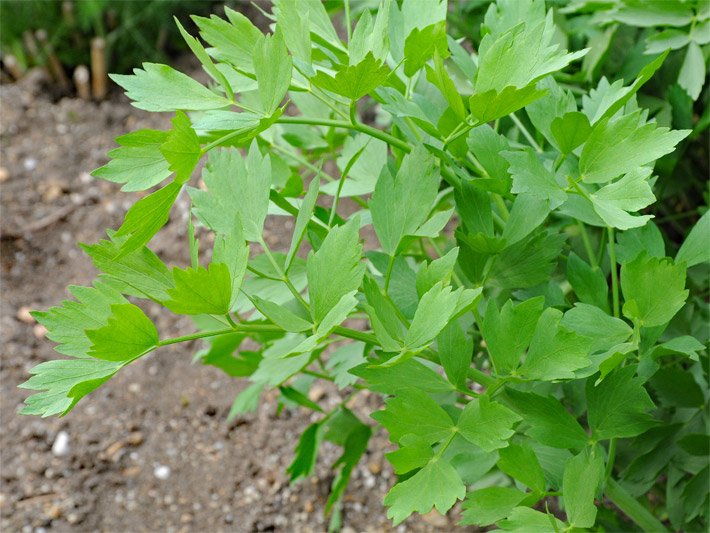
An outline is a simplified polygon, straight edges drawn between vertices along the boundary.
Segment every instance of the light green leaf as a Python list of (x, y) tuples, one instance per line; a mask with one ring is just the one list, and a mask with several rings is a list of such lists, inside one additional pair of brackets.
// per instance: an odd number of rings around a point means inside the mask
[(170, 211), (181, 189), (181, 185), (175, 181), (137, 201), (127, 212), (122, 225), (115, 234), (116, 238), (127, 237), (122, 243), (120, 252), (115, 259), (119, 259), (145, 246), (160, 229), (167, 223)]
[(688, 46), (684, 62), (679, 73), (678, 83), (688, 94), (693, 100), (697, 100), (701, 92), (705, 82), (706, 75), (705, 58), (700, 46), (697, 42), (692, 41)]
[(424, 66), (427, 61), (433, 57), (436, 51), (441, 57), (445, 57), (448, 53), (448, 45), (446, 37), (446, 25), (445, 21), (441, 21), (428, 25), (422, 29), (414, 28), (410, 34), (406, 37), (404, 47), (404, 75), (410, 78), (419, 70)]
[(685, 47), (689, 42), (689, 34), (685, 31), (674, 29), (665, 29), (646, 38), (645, 42), (646, 46), (644, 53), (649, 54), (659, 54), (669, 49), (674, 50)]
[(589, 439), (583, 428), (558, 399), (550, 396), (542, 396), (532, 393), (523, 392), (508, 388), (504, 394), (511, 400), (510, 407), (522, 417), (529, 426), (524, 432), (530, 437), (544, 445), (564, 449), (581, 449), (588, 443)]
[(278, 24), (274, 34), (261, 36), (255, 44), (253, 52), (253, 59), (254, 69), (259, 88), (259, 95), (261, 103), (261, 111), (268, 116), (272, 115), (279, 106), (285, 95), (291, 82), (292, 62)]
[(172, 270), (175, 287), (167, 291), (171, 299), (164, 302), (165, 306), (175, 313), (192, 315), (203, 314), (212, 314), (223, 315), (229, 313), (232, 291), (230, 271), (226, 264), (213, 262), (206, 268), (199, 266), (195, 269), (189, 268), (184, 270), (176, 267)]
[(683, 2), (648, 2), (641, 0), (628, 0), (623, 4), (619, 5), (617, 9), (612, 12), (612, 18), (623, 23), (638, 27), (669, 26), (682, 27), (690, 24), (693, 19), (694, 13), (690, 6)]
[(332, 228), (324, 240), (317, 252), (310, 252), (307, 261), (307, 273), (311, 313), (314, 323), (319, 324), (331, 309), (338, 303), (343, 296), (359, 288), (365, 271), (365, 264), (361, 261), (362, 253), (362, 246), (359, 242), (359, 220), (356, 216), (344, 225)]
[(677, 263), (685, 262), (687, 267), (691, 267), (703, 263), (710, 262), (710, 231), (710, 216), (707, 211), (694, 226), (683, 242), (676, 256), (675, 261)]
[(110, 78), (127, 91), (126, 95), (132, 99), (135, 107), (149, 111), (160, 112), (182, 110), (201, 110), (218, 109), (226, 106), (230, 103), (228, 99), (213, 92), (190, 77), (166, 65), (150, 63), (143, 63), (143, 70), (136, 68), (133, 75), (109, 74)]
[(686, 267), (681, 263), (676, 265), (668, 258), (661, 259), (650, 257), (643, 254), (633, 261), (621, 266), (621, 286), (625, 301), (623, 309), (624, 315), (633, 320), (637, 320), (642, 326), (651, 327), (665, 325), (682, 308), (688, 296), (688, 290), (684, 290), (686, 274)]
[(107, 154), (111, 159), (106, 165), (91, 172), (93, 176), (110, 181), (124, 184), (121, 190), (127, 192), (144, 190), (153, 187), (168, 177), (172, 173), (167, 162), (160, 149), (167, 137), (167, 132), (156, 130), (143, 129), (117, 137), (116, 141), (121, 147), (112, 150)]
[[(534, 332), (543, 310), (544, 297), (537, 297), (525, 301), (515, 306), (512, 301), (508, 300), (500, 311), (493, 300), (489, 300), (481, 329), (484, 338), (496, 373), (500, 375), (507, 375), (518, 366), (520, 359), (533, 337)], [(515, 331), (516, 335), (509, 335), (510, 331)]]
[(465, 334), (463, 330), (456, 321), (451, 321), (440, 333), (436, 339), (439, 356), (443, 367), (450, 382), (455, 386), (460, 388), (465, 387), (468, 369), (470, 368), (474, 349), (473, 340)]
[(286, 331), (293, 332), (301, 332), (309, 330), (314, 326), (310, 322), (302, 318), (287, 308), (283, 306), (270, 301), (264, 300), (255, 294), (250, 296), (250, 300), (254, 303), (255, 307), (267, 318)]
[(425, 514), (435, 508), (439, 513), (444, 514), (458, 501), (465, 497), (466, 489), (455, 469), (447, 462), (441, 459), (431, 461), (412, 477), (395, 485), (385, 497), (384, 502), (388, 508), (387, 515), (396, 526), (414, 512)]
[(554, 174), (546, 168), (533, 150), (528, 148), (520, 151), (506, 151), (501, 154), (510, 164), (509, 171), (512, 176), (513, 184), (511, 191), (515, 194), (526, 193), (537, 199), (548, 200), (550, 209), (554, 209), (563, 203), (567, 196), (556, 180)]
[(555, 267), (565, 239), (562, 235), (547, 231), (524, 239), (505, 249), (498, 255), (489, 273), (488, 277), (491, 283), (503, 289), (516, 289), (530, 287), (537, 285), (548, 280)]
[(565, 530), (565, 524), (551, 514), (543, 513), (527, 507), (515, 507), (507, 518), (501, 521), (497, 524), (503, 531), (511, 531), (517, 533), (558, 533)]
[(396, 396), (387, 400), (385, 409), (374, 413), (370, 416), (386, 428), (392, 441), (399, 442), (405, 435), (412, 434), (418, 435), (428, 443), (433, 444), (442, 440), (451, 434), (454, 424), (448, 413), (434, 400), (426, 393), (420, 390), (412, 388), (408, 388), (398, 391)]
[(253, 242), (260, 241), (264, 222), (268, 210), (271, 181), (271, 172), (270, 157), (261, 155), (255, 140), (251, 145), (246, 162), (235, 148), (215, 150), (210, 153), (207, 165), (203, 171), (202, 178), (208, 190), (188, 189), (193, 202), (193, 209), (200, 220), (211, 229), (220, 233), (227, 234), (233, 230), (235, 213), (239, 214), (246, 240)]
[(634, 171), (640, 166), (653, 162), (668, 153), (672, 152), (676, 145), (689, 134), (689, 130), (672, 131), (664, 127), (659, 127), (654, 123), (640, 124), (641, 110), (616, 118), (603, 119), (596, 124), (583, 148), (579, 163), (579, 168), (585, 182), (590, 183), (604, 183), (618, 176)]
[(557, 143), (558, 147), (562, 153), (566, 154), (570, 153), (576, 148), (584, 143), (591, 133), (591, 126), (588, 117), (580, 112), (575, 111), (567, 113), (560, 117), (556, 117), (550, 125), (551, 132)]
[(384, 454), (392, 466), (396, 474), (400, 475), (405, 474), (415, 469), (425, 466), (430, 460), (434, 454), (430, 444), (424, 439), (413, 434), (403, 436), (401, 446), (397, 451)]
[(635, 376), (636, 365), (621, 368), (610, 374), (599, 384), (595, 386), (592, 377), (587, 382), (586, 391), (588, 415), (588, 421), (593, 433), (593, 437), (597, 440), (634, 437), (644, 432), (655, 425), (655, 420), (647, 411), (655, 408), (639, 377)]
[(392, 367), (373, 367), (369, 365), (363, 365), (352, 369), (351, 373), (365, 380), (370, 390), (384, 394), (397, 395), (403, 390), (413, 388), (429, 394), (446, 394), (454, 390), (451, 384), (438, 373), (416, 360), (410, 359)]
[(592, 341), (591, 351), (604, 351), (624, 342), (632, 336), (632, 329), (627, 323), (620, 319), (611, 316), (606, 312), (595, 306), (582, 303), (577, 303), (574, 308), (566, 312), (560, 324), (571, 331), (588, 338)]
[(550, 381), (575, 377), (573, 371), (587, 366), (590, 362), (588, 356), (592, 344), (592, 340), (560, 327), (562, 312), (553, 308), (547, 308), (543, 312), (535, 329), (528, 353), (523, 364), (518, 370), (519, 374), (531, 379)]
[(229, 306), (229, 310), (233, 309), (239, 296), (249, 257), (249, 247), (244, 238), (240, 217), (236, 214), (232, 230), (228, 233), (217, 233), (214, 240), (212, 259), (213, 263), (222, 263), (227, 265), (231, 282), (231, 296)]
[(227, 418), (227, 422), (230, 422), (239, 415), (255, 411), (258, 406), (258, 404), (263, 388), (263, 384), (253, 383), (240, 392), (235, 398), (229, 411)]
[(510, 487), (489, 487), (477, 490), (468, 494), (466, 499), (463, 504), (462, 520), (460, 521), (460, 525), (467, 525), (486, 526), (498, 521), (509, 516), (513, 509), (523, 501), (528, 495), (520, 490)]
[(462, 120), (466, 118), (466, 110), (461, 95), (445, 66), (442, 57), (444, 55), (435, 50), (433, 57), (434, 67), (426, 65), (426, 78), (438, 88), (457, 117)]
[(44, 417), (56, 415), (63, 416), (71, 410), (79, 400), (103, 384), (123, 366), (122, 362), (107, 361), (89, 358), (82, 359), (56, 360), (44, 362), (37, 365), (30, 370), (32, 377), (18, 387), (35, 391), (41, 391), (25, 399), (25, 405), (19, 413), (26, 415), (40, 415)]
[(168, 299), (167, 290), (173, 287), (173, 280), (170, 271), (157, 255), (145, 246), (118, 259), (122, 242), (122, 238), (115, 240), (102, 240), (93, 245), (80, 244), (80, 246), (92, 260), (95, 267), (126, 286), (120, 290), (129, 295), (149, 298), (157, 302), (161, 302)]
[(608, 226), (624, 230), (645, 225), (647, 221), (651, 219), (653, 215), (632, 216), (630, 212), (635, 212), (651, 204), (656, 200), (648, 180), (651, 172), (651, 168), (639, 167), (624, 175), (621, 179), (605, 186), (589, 195), (595, 211)]
[(437, 282), (441, 281), (447, 286), (453, 273), (453, 269), (458, 256), (458, 248), (452, 248), (447, 254), (428, 263), (422, 263), (417, 274), (416, 286), (418, 294), (422, 296), (434, 286)]
[(161, 152), (170, 165), (169, 169), (176, 174), (175, 181), (181, 184), (187, 182), (190, 178), (193, 170), (202, 156), (202, 152), (199, 140), (195, 132), (192, 128), (190, 121), (186, 114), (181, 111), (177, 111), (176, 115), (172, 121), (173, 129), (168, 132), (165, 142), (160, 147)]
[(128, 362), (133, 359), (158, 345), (158, 333), (155, 326), (139, 307), (127, 303), (111, 305), (111, 315), (104, 326), (97, 329), (86, 329), (86, 335), (92, 343), (88, 355), (97, 359), (119, 362)]
[(594, 501), (604, 476), (605, 464), (599, 446), (591, 449), (587, 448), (579, 454), (568, 460), (565, 466), (562, 488), (565, 512), (570, 525), (576, 528), (586, 528), (594, 526), (596, 520), (597, 510)]
[(617, 234), (617, 262), (622, 265), (634, 260), (640, 255), (644, 253), (652, 257), (662, 258), (666, 257), (664, 240), (663, 236), (658, 228), (653, 222), (649, 221), (644, 226), (628, 230)]
[(507, 86), (500, 90), (492, 89), (484, 92), (476, 91), (469, 99), (469, 105), (472, 115), (477, 118), (479, 123), (489, 122), (508, 115), (528, 105), (542, 97), (546, 93), (542, 90), (538, 90), (533, 84), (520, 89), (513, 86)]
[(483, 395), (478, 398), (472, 399), (466, 406), (460, 415), (457, 424), (458, 430), (463, 437), (487, 452), (491, 452), (497, 449), (506, 447), (510, 438), (515, 433), (513, 426), (522, 419), (517, 414), (501, 404), (491, 400), (488, 396)]
[(344, 66), (337, 70), (334, 77), (320, 69), (310, 81), (317, 87), (337, 94), (354, 101), (359, 99), (371, 92), (383, 83), (390, 74), (390, 70), (386, 64), (375, 59), (372, 53), (368, 52), (364, 59), (356, 65)]
[(365, 345), (361, 342), (357, 341), (339, 347), (329, 355), (326, 365), (326, 369), (331, 372), (334, 378), (334, 383), (341, 389), (352, 385), (357, 382), (357, 376), (350, 371), (356, 367), (365, 363), (365, 357), (363, 353)]
[(192, 18), (200, 30), (201, 37), (214, 48), (208, 49), (209, 53), (219, 61), (228, 62), (248, 72), (253, 72), (252, 56), (254, 47), (262, 34), (246, 16), (225, 6), (224, 10), (229, 22), (215, 15), (208, 18), (193, 16)]
[(318, 197), (320, 180), (317, 175), (311, 182), (301, 204), (296, 218), (290, 246), (285, 262), (285, 270), (287, 273), (290, 267), (303, 239), (306, 230), (311, 218)]
[(333, 329), (341, 324), (358, 304), (356, 296), (357, 292), (355, 290), (342, 296), (332, 309), (330, 309), (320, 322), (317, 327), (315, 334), (318, 338), (325, 338), (331, 333)]
[(55, 349), (59, 353), (81, 358), (85, 357), (91, 347), (92, 343), (84, 332), (88, 329), (98, 329), (105, 325), (112, 313), (112, 305), (128, 303), (122, 295), (110, 284), (103, 280), (96, 280), (93, 287), (70, 286), (69, 291), (77, 300), (64, 300), (61, 307), (57, 306), (51, 308), (46, 311), (35, 311), (31, 314), (38, 322), (48, 329), (47, 338), (58, 343)]
[(427, 219), (436, 199), (440, 178), (433, 156), (425, 148), (420, 145), (404, 158), (402, 165), (394, 178), (385, 167), (378, 180), (374, 194), (369, 203), (374, 227), (384, 251), (390, 255), (394, 255), (403, 237), (414, 234)]

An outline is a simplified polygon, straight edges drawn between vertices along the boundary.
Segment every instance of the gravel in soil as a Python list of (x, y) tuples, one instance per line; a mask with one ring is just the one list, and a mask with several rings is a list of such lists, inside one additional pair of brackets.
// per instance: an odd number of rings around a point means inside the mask
[[(67, 98), (54, 103), (44, 96), (41, 74), (32, 74), (18, 84), (0, 86), (0, 181), (2, 189), (1, 240), (2, 295), (0, 308), (3, 348), (0, 358), (0, 530), (9, 532), (74, 531), (210, 531), (324, 531), (328, 524), (322, 513), (332, 477), (328, 466), (339, 456), (339, 448), (324, 445), (314, 477), (290, 486), (285, 471), (300, 433), (315, 417), (303, 409), (287, 409), (276, 416), (276, 395), (270, 394), (255, 412), (227, 423), (226, 416), (234, 396), (245, 386), (214, 368), (190, 363), (198, 344), (185, 344), (161, 350), (128, 367), (80, 403), (67, 417), (46, 419), (18, 416), (17, 410), (28, 393), (17, 388), (34, 365), (56, 357), (42, 327), (33, 321), (27, 310), (48, 308), (67, 297), (67, 285), (91, 283), (97, 273), (75, 242), (94, 242), (103, 237), (105, 228), (116, 227), (137, 195), (120, 193), (116, 185), (91, 178), (88, 173), (104, 163), (117, 135), (139, 128), (169, 128), (169, 116), (140, 112), (121, 97), (98, 104)], [(346, 494), (343, 511), (345, 531), (391, 531), (381, 500), (395, 478), (383, 457), (389, 443), (381, 431), (372, 440)], [(187, 198), (181, 197), (169, 222), (151, 246), (169, 264), (187, 264)], [(176, 335), (190, 330), (190, 319), (148, 308), (163, 336)], [(432, 514), (405, 522), (397, 531), (451, 531), (454, 521)], [(287, 246), (291, 232), (282, 219), (267, 221), (268, 242)], [(353, 408), (365, 416), (380, 406), (376, 396), (359, 395)], [(319, 383), (324, 402), (336, 405), (339, 391)]]

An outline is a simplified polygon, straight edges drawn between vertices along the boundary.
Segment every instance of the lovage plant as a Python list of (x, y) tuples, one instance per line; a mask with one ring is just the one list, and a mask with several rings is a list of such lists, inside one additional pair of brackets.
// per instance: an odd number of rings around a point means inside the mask
[[(277, 0), (269, 17), (273, 23), (266, 35), (240, 14), (226, 8), (226, 19), (195, 17), (201, 40), (177, 27), (213, 82), (206, 86), (166, 65), (146, 63), (132, 75), (113, 76), (140, 110), (174, 113), (170, 131), (140, 130), (121, 136), (108, 164), (94, 175), (123, 185), (125, 191), (153, 190), (128, 209), (123, 224), (98, 243), (81, 246), (102, 273), (91, 287), (71, 287), (75, 299), (34, 315), (68, 358), (41, 363), (22, 387), (38, 391), (27, 399), (23, 414), (61, 416), (123, 368), (162, 346), (201, 339), (200, 359), (250, 383), (234, 401), (232, 416), (254, 409), (263, 391), (276, 388), (286, 401), (312, 410), (321, 416), (302, 433), (289, 472), (293, 481), (310, 475), (324, 439), (343, 447), (326, 507), (337, 527), (343, 492), (378, 423), (397, 448), (386, 455), (398, 477), (384, 501), (394, 525), (433, 508), (444, 514), (462, 499), (460, 523), (518, 531), (705, 529), (708, 508), (707, 365), (707, 266), (709, 262), (710, 217), (700, 217), (680, 247), (665, 239), (653, 220), (655, 161), (685, 149), (690, 130), (671, 130), (639, 103), (638, 92), (662, 65), (668, 52), (643, 57), (631, 79), (577, 83), (573, 74), (589, 50), (567, 51), (560, 15), (539, 0), (500, 0), (487, 10), (476, 48), (446, 35), (447, 3), (439, 0), (383, 0), (376, 12), (363, 11), (355, 25), (345, 0), (342, 39), (319, 0)], [(169, 270), (148, 245), (168, 220), (173, 203), (184, 189), (192, 200), (188, 229), (191, 264)], [(165, 339), (138, 304), (150, 299), (170, 313), (194, 316), (195, 331)], [(271, 250), (262, 235), (266, 216), (294, 218), (289, 249)], [(332, 380), (343, 392), (343, 403), (328, 413), (307, 395), (316, 380)], [(364, 420), (346, 407), (346, 399), (366, 389), (383, 395), (383, 408)], [(195, 226), (215, 233), (211, 251), (198, 245)], [(199, 188), (192, 174), (203, 156), (206, 160)], [(691, 138), (703, 132), (700, 120)]]

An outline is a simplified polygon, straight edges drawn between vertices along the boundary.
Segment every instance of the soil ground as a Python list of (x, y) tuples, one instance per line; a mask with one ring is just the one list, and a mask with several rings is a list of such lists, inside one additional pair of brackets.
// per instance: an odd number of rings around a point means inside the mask
[[(19, 84), (0, 86), (2, 270), (0, 388), (0, 530), (8, 532), (77, 531), (137, 532), (142, 531), (208, 532), (227, 531), (325, 531), (327, 524), (322, 512), (332, 478), (328, 466), (339, 456), (339, 448), (325, 446), (313, 478), (290, 486), (284, 471), (292, 458), (295, 442), (313, 416), (301, 409), (286, 409), (277, 417), (275, 396), (269, 396), (254, 413), (225, 422), (231, 402), (244, 385), (213, 368), (190, 363), (198, 343), (163, 349), (126, 368), (82, 402), (67, 417), (46, 419), (18, 416), (17, 410), (28, 393), (16, 387), (28, 378), (29, 368), (56, 357), (41, 327), (25, 314), (27, 309), (44, 309), (68, 297), (66, 286), (89, 284), (97, 273), (75, 242), (94, 242), (103, 237), (105, 228), (117, 227), (136, 195), (120, 193), (114, 184), (93, 179), (88, 173), (104, 163), (116, 135), (140, 128), (169, 128), (169, 116), (140, 112), (120, 96), (99, 104), (66, 98), (54, 103), (47, 97), (40, 80), (33, 74)], [(389, 444), (382, 431), (373, 438), (347, 492), (343, 512), (345, 531), (391, 531), (381, 500), (395, 478), (382, 456)], [(187, 264), (186, 198), (180, 198), (168, 224), (151, 246), (169, 264)], [(453, 519), (431, 515), (406, 521), (397, 531), (447, 531), (453, 529)], [(155, 313), (158, 328), (165, 337), (190, 331), (190, 319)], [(278, 221), (267, 221), (267, 239), (277, 247), (290, 240), (290, 230)], [(364, 415), (378, 408), (377, 397), (360, 396), (355, 408)], [(318, 384), (326, 402), (337, 402), (338, 391)], [(68, 446), (58, 446), (67, 435)]]

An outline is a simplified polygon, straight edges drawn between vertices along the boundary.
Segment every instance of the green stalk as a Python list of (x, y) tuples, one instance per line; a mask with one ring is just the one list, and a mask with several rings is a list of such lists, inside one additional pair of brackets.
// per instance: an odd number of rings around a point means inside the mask
[(615, 245), (615, 233), (613, 228), (608, 227), (608, 237), (611, 273), (612, 289), (613, 317), (620, 318), (619, 287)]
[(667, 532), (668, 530), (653, 514), (634, 498), (620, 485), (611, 478), (607, 482), (605, 492), (606, 497), (613, 503), (628, 517), (632, 520), (646, 533), (652, 533)]
[(593, 268), (595, 268), (598, 266), (596, 258), (596, 255), (593, 250), (589, 236), (584, 223), (578, 220), (577, 222), (580, 230), (580, 234), (590, 263)]
[(268, 324), (236, 324), (234, 327), (210, 331), (198, 332), (177, 337), (170, 338), (159, 341), (156, 347), (160, 347), (184, 342), (237, 332), (276, 332), (283, 331), (280, 327)]

